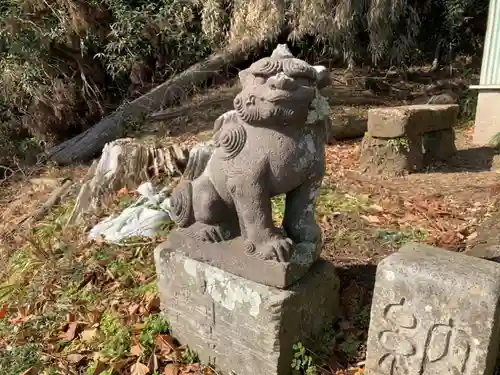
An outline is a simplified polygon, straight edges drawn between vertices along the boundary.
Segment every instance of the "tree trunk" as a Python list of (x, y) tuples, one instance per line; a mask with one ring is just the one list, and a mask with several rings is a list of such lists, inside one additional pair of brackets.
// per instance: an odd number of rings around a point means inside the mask
[(124, 103), (114, 112), (100, 121), (95, 125), (77, 136), (54, 147), (47, 152), (47, 157), (58, 164), (65, 165), (77, 162), (86, 162), (100, 154), (105, 144), (124, 136), (126, 124), (132, 121), (137, 121), (147, 114), (173, 104), (187, 92), (194, 87), (201, 85), (228, 67), (245, 61), (248, 54), (256, 50), (260, 43), (256, 42), (250, 45), (246, 44), (235, 45), (212, 55), (204, 61), (194, 65), (160, 85), (146, 94), (129, 103)]

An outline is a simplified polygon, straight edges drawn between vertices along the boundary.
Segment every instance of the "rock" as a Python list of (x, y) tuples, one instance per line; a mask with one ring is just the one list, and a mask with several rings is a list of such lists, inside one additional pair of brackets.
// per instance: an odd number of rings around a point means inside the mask
[(161, 301), (161, 307), (169, 321), (173, 335), (183, 344), (187, 345), (198, 353), (202, 362), (214, 365), (224, 373), (235, 373), (239, 375), (253, 375), (257, 374), (276, 375), (290, 374), (293, 355), (293, 345), (300, 342), (313, 350), (318, 348), (319, 338), (324, 328), (330, 326), (339, 314), (339, 281), (332, 265), (325, 261), (318, 261), (304, 278), (287, 291), (267, 286), (235, 276), (204, 263), (195, 261), (175, 252), (171, 252), (156, 248), (155, 253), (155, 261), (158, 274), (158, 285)]
[(367, 350), (366, 372), (373, 375), (390, 374), (453, 374), (484, 375), (493, 374), (500, 339), (498, 306), (500, 301), (500, 264), (441, 249), (419, 244), (407, 244), (398, 252), (384, 259), (378, 266), (373, 298)]
[(477, 237), (467, 243), (467, 248), (464, 252), (464, 254), (496, 261), (500, 263), (500, 211), (497, 209), (484, 219), (477, 229)]
[(427, 104), (439, 105), (452, 104), (458, 104), (458, 95), (457, 95), (452, 92), (448, 92), (450, 93), (442, 93), (437, 95), (433, 95), (427, 102)]
[(368, 132), (372, 137), (383, 138), (393, 138), (414, 135), (421, 135), (427, 132), (450, 129), (456, 124), (459, 109), (458, 105), (410, 105), (406, 106), (381, 108), (373, 108), (368, 111)]

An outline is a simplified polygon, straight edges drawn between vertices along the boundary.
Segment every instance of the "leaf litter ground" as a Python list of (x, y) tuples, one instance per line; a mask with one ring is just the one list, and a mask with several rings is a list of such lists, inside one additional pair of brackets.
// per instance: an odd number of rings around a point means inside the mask
[[(110, 245), (101, 241), (87, 242), (84, 233), (100, 218), (129, 204), (136, 196), (123, 188), (103, 211), (86, 219), (87, 225), (76, 227), (65, 226), (65, 222), (71, 210), (75, 191), (71, 193), (43, 219), (28, 228), (17, 230), (21, 219), (44, 202), (62, 178), (80, 179), (85, 173), (87, 166), (71, 168), (39, 168), (29, 176), (21, 176), (4, 184), (0, 201), (2, 212), (0, 254), (2, 282), (0, 286), (0, 367), (4, 374), (135, 374), (217, 374), (216, 370), (201, 365), (193, 351), (177, 342), (169, 333), (169, 325), (160, 313), (152, 251), (168, 234), (168, 230), (156, 239), (134, 238), (120, 245)], [(340, 321), (325, 333), (325, 351), (310, 354), (318, 372), (324, 374), (354, 374), (362, 372), (375, 268), (378, 261), (409, 241), (418, 241), (461, 252), (475, 237), (477, 226), (496, 206), (500, 182), (495, 166), (495, 150), (471, 147), (471, 130), (464, 128), (457, 131), (458, 155), (446, 164), (432, 165), (426, 172), (402, 178), (382, 179), (359, 174), (356, 170), (360, 149), (360, 140), (342, 142), (326, 147), (327, 171), (317, 209), (317, 215), (326, 235), (323, 257), (338, 265), (342, 286), (341, 302), (343, 311)], [(179, 141), (192, 143), (209, 135), (206, 130), (225, 107), (207, 111), (200, 100), (190, 115), (172, 120), (170, 129), (189, 127), (193, 131), (162, 134), (157, 126), (147, 136), (162, 138), (166, 143)], [(278, 223), (283, 212), (283, 200), (279, 197), (272, 202), (275, 218)], [(229, 98), (235, 89), (229, 88), (225, 92)]]

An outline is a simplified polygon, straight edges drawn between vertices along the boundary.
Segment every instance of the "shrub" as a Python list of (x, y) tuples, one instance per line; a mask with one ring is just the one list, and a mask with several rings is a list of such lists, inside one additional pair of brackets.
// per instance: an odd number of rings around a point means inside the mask
[(312, 59), (340, 57), (350, 65), (369, 58), (376, 63), (385, 61), (393, 64), (412, 63), (422, 55), (433, 53), (439, 40), (446, 47), (476, 51), (482, 44), (488, 6), (488, 1), (458, 0), (369, 0), (294, 0), (290, 1), (260, 0), (155, 0), (0, 0), (0, 96), (8, 103), (9, 115), (17, 126), (22, 126), (39, 139), (58, 141), (80, 132), (90, 126), (125, 99), (133, 98), (149, 89), (155, 84), (186, 68), (227, 43), (283, 37), (300, 51), (299, 56)]
[(210, 48), (201, 31), (201, 21), (199, 17), (199, 4), (174, 0), (147, 1), (115, 0), (51, 0), (47, 1), (25, 0), (0, 0), (0, 78), (3, 82), (1, 96), (9, 100), (9, 106), (19, 109), (19, 123), (40, 139), (60, 140), (83, 130), (99, 119), (102, 115), (115, 107), (126, 95), (133, 96), (133, 86), (146, 86), (163, 79), (195, 62), (209, 53)]

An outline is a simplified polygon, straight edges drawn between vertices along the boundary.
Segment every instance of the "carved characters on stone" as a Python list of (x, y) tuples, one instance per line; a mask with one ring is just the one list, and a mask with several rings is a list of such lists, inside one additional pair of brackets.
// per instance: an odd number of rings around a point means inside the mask
[(381, 370), (388, 375), (405, 374), (409, 374), (408, 357), (416, 355), (416, 344), (411, 338), (407, 336), (408, 331), (415, 329), (417, 324), (416, 317), (405, 309), (405, 298), (402, 298), (399, 303), (387, 305), (384, 311), (384, 319), (389, 322), (395, 328), (392, 330), (385, 330), (379, 333), (378, 338), (381, 345), (387, 352), (379, 360), (379, 365)]
[(465, 331), (456, 328), (453, 319), (449, 319), (448, 323), (444, 324), (435, 324), (429, 332), (429, 343), (426, 349), (426, 355), (423, 362), (423, 370), (422, 374), (431, 374), (440, 369), (435, 369), (435, 364), (439, 361), (444, 361), (448, 362), (449, 375), (468, 374), (468, 364), (470, 359), (472, 344), (470, 337)]
[[(398, 303), (387, 305), (384, 310), (384, 319), (391, 328), (378, 333), (379, 344), (386, 352), (380, 356), (378, 363), (379, 369), (383, 374), (392, 375), (414, 374), (419, 375), (430, 375), (438, 373), (447, 375), (469, 375), (468, 365), (472, 351), (472, 340), (466, 332), (457, 328), (452, 318), (444, 323), (433, 323), (427, 331), (423, 342), (416, 342), (415, 338), (417, 330), (420, 329), (418, 320), (408, 307), (406, 298), (402, 298)], [(443, 373), (443, 367), (448, 371)]]
[[(310, 243), (316, 245), (300, 247), (309, 249), (321, 246), (321, 231), (315, 219), (314, 210), (315, 201), (324, 173), (324, 152), (325, 130), (321, 115), (316, 117), (321, 121), (307, 122), (310, 112), (316, 109), (312, 104), (318, 94), (316, 69), (304, 61), (294, 58), (285, 46), (279, 46), (279, 51), (271, 57), (259, 60), (240, 73), (242, 90), (233, 101), (234, 109), (222, 115), (215, 121), (213, 138), (215, 149), (209, 160), (200, 159), (203, 165), (192, 166), (196, 171), (204, 171), (190, 181), (184, 181), (171, 193), (172, 219), (187, 232), (204, 241), (215, 242), (227, 240), (240, 236), (245, 240), (247, 254), (265, 259), (289, 261), (295, 243)], [(271, 197), (286, 193), (286, 205), (282, 230), (273, 225), (271, 205)]]

